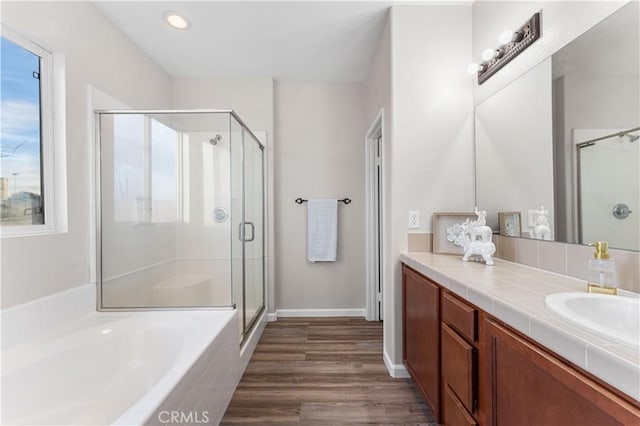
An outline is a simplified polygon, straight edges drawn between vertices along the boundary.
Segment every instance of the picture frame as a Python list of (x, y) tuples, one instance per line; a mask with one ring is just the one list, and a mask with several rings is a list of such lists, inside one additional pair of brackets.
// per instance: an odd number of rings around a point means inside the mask
[(473, 212), (433, 212), (433, 253), (440, 254), (445, 254), (460, 255), (464, 254), (464, 250), (462, 246), (458, 246), (447, 239), (447, 229), (456, 224), (462, 224), (467, 218), (471, 221), (477, 220), (477, 215)]
[(514, 237), (522, 237), (522, 229), (521, 212), (498, 212), (499, 226), (499, 235), (503, 236)]

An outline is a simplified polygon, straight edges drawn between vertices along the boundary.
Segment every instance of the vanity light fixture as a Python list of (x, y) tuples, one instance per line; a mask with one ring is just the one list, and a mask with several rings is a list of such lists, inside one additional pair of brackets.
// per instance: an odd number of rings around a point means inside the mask
[(191, 24), (189, 19), (185, 16), (175, 11), (167, 11), (163, 13), (163, 19), (167, 24), (173, 28), (181, 30), (186, 30), (190, 28)]
[(501, 44), (498, 48), (492, 49), (485, 49), (482, 53), (482, 58), (483, 62), (479, 65), (475, 64), (471, 64), (468, 69), (469, 73), (477, 75), (478, 85), (484, 82), (523, 51), (541, 36), (541, 30), (540, 23), (541, 11), (536, 13), (516, 31), (507, 30), (500, 35), (499, 40)]

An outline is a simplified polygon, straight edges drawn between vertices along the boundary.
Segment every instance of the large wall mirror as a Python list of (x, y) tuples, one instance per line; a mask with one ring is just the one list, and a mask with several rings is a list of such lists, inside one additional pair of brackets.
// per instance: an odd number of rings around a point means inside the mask
[(608, 241), (611, 247), (640, 251), (640, 17), (639, 2), (633, 0), (476, 107), (476, 204), (488, 211), (487, 222), (497, 232), (510, 236), (584, 244), (598, 240)]

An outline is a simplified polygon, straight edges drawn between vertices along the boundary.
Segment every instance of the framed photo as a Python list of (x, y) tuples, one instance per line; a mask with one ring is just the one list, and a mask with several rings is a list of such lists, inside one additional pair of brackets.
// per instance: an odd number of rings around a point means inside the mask
[(501, 236), (520, 237), (522, 233), (521, 214), (520, 212), (498, 212), (499, 226), (499, 232)]
[(435, 212), (433, 215), (433, 252), (440, 254), (464, 254), (463, 247), (455, 245), (453, 241), (450, 241), (450, 236), (460, 231), (458, 225), (462, 224), (467, 219), (474, 221), (478, 218), (474, 212)]

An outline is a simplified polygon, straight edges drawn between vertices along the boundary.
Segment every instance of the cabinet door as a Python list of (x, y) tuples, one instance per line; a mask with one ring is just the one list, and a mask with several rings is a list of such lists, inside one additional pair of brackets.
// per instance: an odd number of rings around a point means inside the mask
[(640, 414), (639, 410), (562, 361), (539, 348), (488, 317), (486, 324), (485, 347), (489, 352), (487, 361), (488, 377), (486, 394), (488, 399), (488, 425), (520, 425), (572, 426), (595, 425), (601, 426), (612, 425), (640, 425)]
[(408, 370), (435, 416), (439, 421), (440, 417), (440, 391), (439, 348), (440, 342), (439, 287), (422, 276), (405, 266), (403, 270), (403, 359)]

